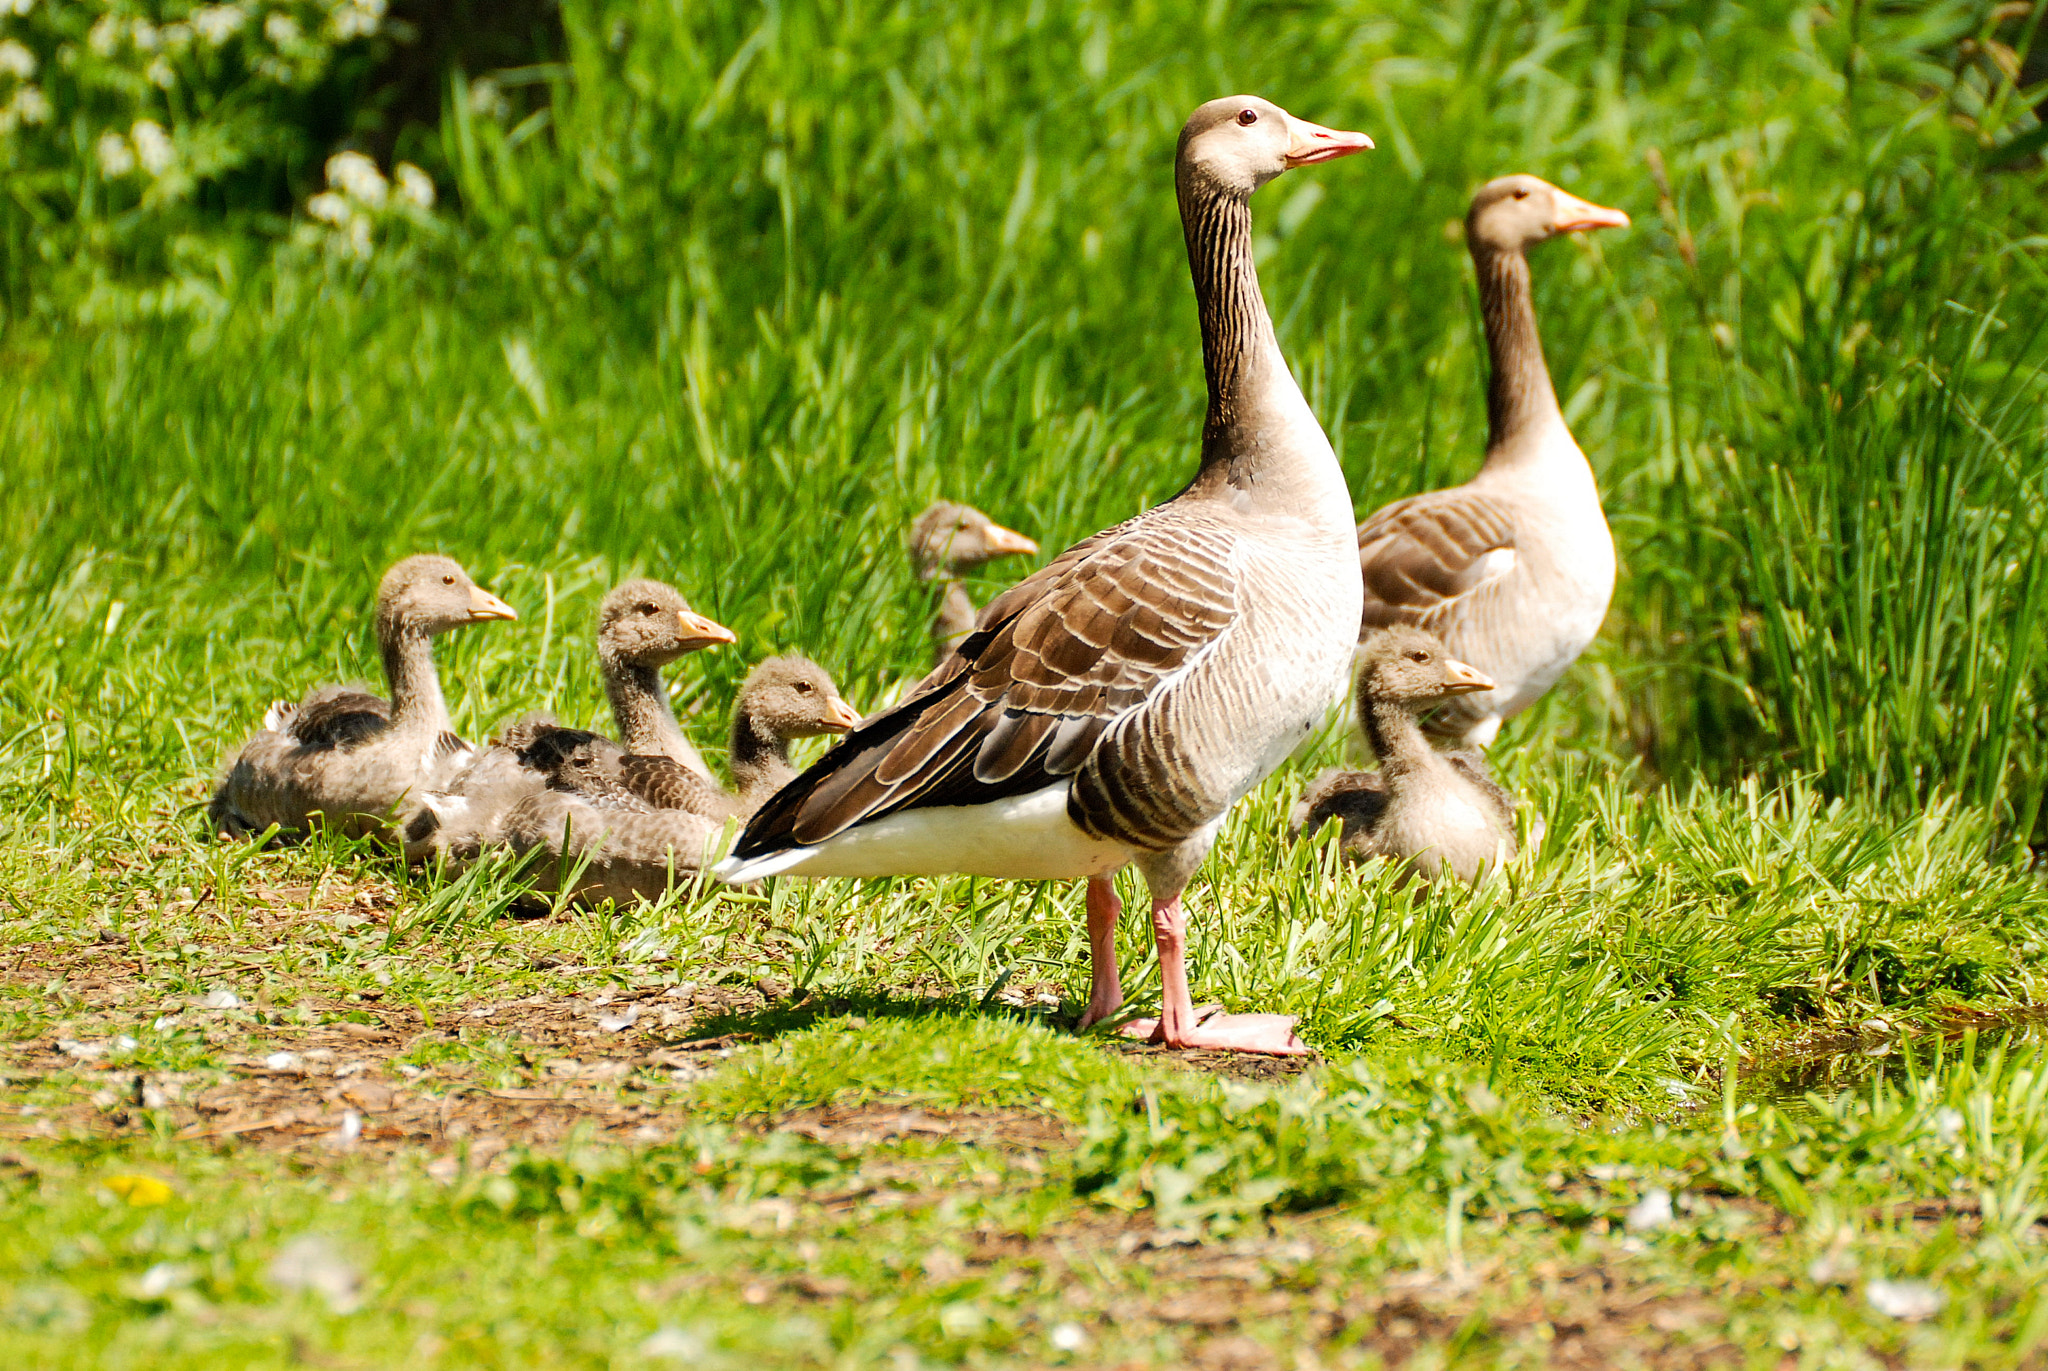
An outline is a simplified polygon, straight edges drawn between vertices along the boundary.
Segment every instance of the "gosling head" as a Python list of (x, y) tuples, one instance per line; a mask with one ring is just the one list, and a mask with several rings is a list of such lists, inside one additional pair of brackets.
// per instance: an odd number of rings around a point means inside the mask
[(1177, 167), (1183, 189), (1206, 188), (1243, 199), (1286, 170), (1332, 160), (1374, 147), (1365, 134), (1330, 129), (1296, 117), (1271, 102), (1255, 96), (1241, 95), (1207, 101), (1192, 114), (1180, 134)]
[(766, 659), (753, 669), (740, 691), (736, 712), (764, 739), (781, 740), (845, 733), (860, 722), (860, 716), (843, 700), (830, 676), (809, 658), (794, 654)]
[(598, 649), (602, 661), (657, 669), (690, 652), (737, 641), (732, 630), (692, 610), (676, 588), (659, 581), (635, 579), (620, 584), (605, 597), (599, 611)]
[(1592, 204), (1532, 175), (1518, 174), (1498, 178), (1481, 187), (1474, 197), (1466, 221), (1467, 240), (1473, 248), (1504, 252), (1520, 252), (1557, 235), (1609, 227), (1626, 228), (1631, 223), (1625, 212)]
[(936, 501), (920, 513), (912, 522), (909, 538), (911, 556), (920, 580), (929, 581), (976, 567), (1003, 556), (1036, 554), (1040, 546), (1024, 534), (997, 524), (977, 508), (948, 501)]
[(475, 585), (464, 569), (451, 558), (423, 554), (402, 560), (385, 573), (378, 590), (377, 613), (380, 636), (389, 637), (400, 633), (433, 636), (468, 624), (496, 620), (517, 620), (517, 613), (504, 601)]
[(1416, 709), (1424, 709), (1451, 696), (1495, 688), (1492, 679), (1468, 665), (1451, 657), (1436, 636), (1413, 627), (1393, 627), (1374, 634), (1361, 648), (1361, 661), (1357, 692), (1361, 713), (1374, 702), (1394, 703)]

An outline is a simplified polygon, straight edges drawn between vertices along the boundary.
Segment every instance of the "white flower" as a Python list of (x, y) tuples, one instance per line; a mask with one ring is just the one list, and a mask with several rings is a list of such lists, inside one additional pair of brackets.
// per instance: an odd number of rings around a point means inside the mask
[(349, 203), (340, 195), (330, 191), (316, 194), (307, 201), (307, 211), (313, 218), (332, 224), (339, 225), (346, 222), (350, 213)]
[(102, 15), (88, 34), (88, 44), (95, 53), (101, 56), (109, 56), (120, 41), (120, 23), (112, 14)]
[(367, 216), (355, 215), (349, 224), (348, 245), (354, 255), (359, 258), (367, 258), (371, 252), (371, 223)]
[(204, 40), (213, 45), (220, 45), (241, 28), (247, 20), (247, 14), (232, 3), (202, 7), (190, 16), (191, 25)]
[(32, 10), (35, 0), (0, 0), (0, 17), (11, 16), (25, 16)]
[(431, 210), (436, 202), (436, 189), (431, 177), (420, 168), (408, 162), (400, 162), (393, 168), (399, 196), (421, 210)]
[(348, 0), (332, 13), (330, 21), (331, 30), (336, 38), (343, 41), (375, 33), (386, 9), (386, 0)]
[(126, 139), (118, 133), (110, 131), (103, 133), (97, 141), (95, 151), (103, 175), (110, 179), (124, 176), (135, 169), (136, 159)]
[(148, 20), (134, 20), (131, 30), (131, 40), (137, 49), (145, 52), (154, 51), (159, 45), (159, 34), (155, 27)]
[(178, 83), (175, 70), (164, 57), (158, 55), (150, 64), (145, 73), (149, 81), (161, 89), (168, 90)]
[(161, 126), (152, 120), (144, 119), (134, 123), (130, 134), (139, 160), (144, 169), (154, 176), (168, 169), (175, 158), (175, 148), (169, 136)]
[(0, 42), (0, 71), (8, 72), (20, 79), (26, 80), (35, 74), (37, 63), (34, 53), (17, 41), (9, 39)]
[(328, 185), (373, 208), (383, 207), (388, 193), (388, 183), (371, 159), (359, 152), (345, 151), (332, 156), (325, 165)]
[(298, 26), (294, 20), (282, 13), (273, 13), (266, 17), (264, 24), (264, 34), (275, 46), (286, 47), (298, 43), (300, 33)]
[(10, 114), (21, 124), (41, 124), (47, 119), (51, 111), (50, 103), (38, 86), (24, 85), (18, 89), (10, 105)]

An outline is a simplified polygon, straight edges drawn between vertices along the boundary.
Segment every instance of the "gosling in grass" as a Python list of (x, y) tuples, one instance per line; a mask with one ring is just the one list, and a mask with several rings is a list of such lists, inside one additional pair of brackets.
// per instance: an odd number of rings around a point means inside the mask
[(908, 539), (911, 558), (920, 581), (941, 583), (939, 605), (931, 627), (934, 665), (944, 662), (975, 627), (978, 612), (960, 577), (965, 572), (1003, 556), (1036, 554), (1039, 545), (1026, 535), (994, 523), (985, 513), (971, 506), (941, 500), (925, 508), (912, 522)]
[(1449, 697), (1494, 688), (1488, 677), (1449, 656), (1439, 639), (1417, 628), (1395, 627), (1371, 635), (1361, 649), (1356, 701), (1360, 722), (1381, 766), (1377, 772), (1334, 771), (1317, 778), (1295, 808), (1290, 834), (1314, 836), (1332, 817), (1342, 822), (1340, 850), (1350, 861), (1384, 857), (1401, 862), (1408, 876), (1434, 881), (1447, 871), (1470, 884), (1516, 855), (1513, 815), (1517, 800), (1493, 780), (1481, 753), (1469, 750), (1441, 754), (1428, 743), (1420, 716)]
[[(662, 669), (686, 654), (737, 641), (732, 631), (693, 610), (678, 590), (663, 582), (635, 578), (616, 586), (602, 601), (598, 614), (597, 653), (605, 688), (626, 753), (636, 753), (647, 769), (660, 771), (676, 807), (718, 808), (728, 798), (707, 771), (677, 722), (661, 678)], [(424, 794), (404, 827), (408, 858), (418, 861), (447, 860), (463, 864), (504, 839), (503, 822), (519, 801), (545, 788), (552, 756), (591, 734), (565, 728), (547, 714), (530, 714), (503, 727), (497, 736), (442, 788)], [(548, 742), (552, 734), (569, 735), (570, 741)]]
[(708, 851), (722, 838), (725, 818), (748, 816), (795, 774), (788, 751), (792, 739), (844, 733), (859, 721), (826, 672), (808, 658), (795, 655), (767, 659), (751, 672), (736, 701), (732, 731), (731, 765), (738, 792), (707, 806), (695, 784), (678, 785), (677, 767), (667, 759), (638, 756), (595, 734), (557, 728), (531, 741), (522, 760), (546, 774), (545, 788), (522, 798), (503, 820), (504, 840), (515, 852), (534, 855), (533, 877), (538, 888), (554, 890), (566, 880), (580, 901), (655, 899), (675, 880), (702, 870)]
[(472, 623), (517, 619), (514, 609), (475, 584), (459, 564), (443, 556), (416, 556), (397, 563), (381, 579), (376, 602), (376, 632), (390, 694), (388, 701), (357, 685), (316, 688), (297, 704), (277, 703), (228, 767), (209, 805), (210, 824), (222, 836), (249, 837), (275, 826), (283, 833), (300, 834), (321, 821), (354, 836), (385, 832), (388, 818), (411, 795), (443, 784), (469, 761), (474, 750), (453, 732), (430, 649), (433, 637)]

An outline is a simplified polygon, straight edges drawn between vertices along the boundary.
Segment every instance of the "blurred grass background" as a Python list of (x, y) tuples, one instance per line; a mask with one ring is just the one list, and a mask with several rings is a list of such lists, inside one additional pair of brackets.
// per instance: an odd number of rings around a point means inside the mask
[[(1539, 312), (1561, 399), (1605, 489), (1624, 574), (1597, 650), (1509, 736), (1517, 755), (1667, 778), (1813, 775), (1823, 792), (1905, 810), (1947, 794), (1996, 811), (1993, 845), (2044, 839), (2048, 339), (2038, 5), (1452, 1), (1441, 4), (782, 3), (718, 8), (636, 0), (510, 7), (496, 21), (306, 0), (304, 78), (262, 88), (254, 51), (178, 66), (170, 86), (81, 73), (159, 52), (187, 6), (83, 5), (0, 20), (32, 52), (54, 112), (7, 135), (0, 332), (0, 727), (18, 736), (67, 704), (80, 755), (125, 748), (137, 776), (204, 775), (271, 693), (366, 668), (366, 598), (382, 564), (422, 547), (456, 554), (528, 614), (518, 630), (464, 635), (445, 656), (467, 728), (589, 682), (587, 614), (606, 580), (634, 569), (671, 578), (743, 639), (682, 672), (715, 721), (749, 658), (794, 645), (817, 655), (861, 701), (918, 664), (926, 603), (900, 551), (906, 518), (934, 495), (969, 499), (1055, 548), (1173, 493), (1190, 467), (1203, 397), (1197, 335), (1170, 183), (1174, 132), (1200, 99), (1242, 89), (1378, 139), (1373, 156), (1282, 179), (1254, 202), (1263, 276), (1284, 345), (1344, 462), (1359, 509), (1469, 474), (1483, 441), (1483, 348), (1457, 222), (1476, 183), (1519, 169), (1632, 213), (1634, 229), (1547, 247), (1535, 262)], [(363, 212), (353, 230), (307, 213), (324, 153), (345, 146), (424, 165), (440, 192), (433, 212)], [(168, 131), (169, 163), (113, 175), (95, 121), (119, 133), (140, 109)]]

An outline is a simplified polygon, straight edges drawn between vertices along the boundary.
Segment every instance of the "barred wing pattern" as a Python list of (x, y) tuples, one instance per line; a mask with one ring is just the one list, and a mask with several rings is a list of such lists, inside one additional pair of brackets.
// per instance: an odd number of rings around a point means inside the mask
[(1505, 501), (1462, 487), (1418, 495), (1389, 505), (1372, 515), (1359, 529), (1359, 554), (1365, 589), (1362, 633), (1402, 623), (1437, 629), (1455, 605), (1508, 573), (1515, 563), (1516, 536), (1514, 514)]

